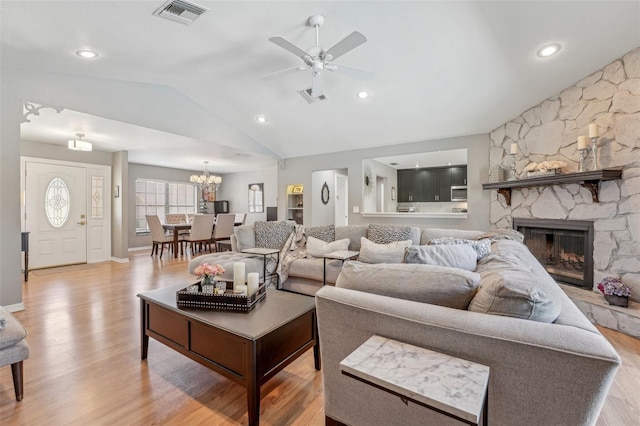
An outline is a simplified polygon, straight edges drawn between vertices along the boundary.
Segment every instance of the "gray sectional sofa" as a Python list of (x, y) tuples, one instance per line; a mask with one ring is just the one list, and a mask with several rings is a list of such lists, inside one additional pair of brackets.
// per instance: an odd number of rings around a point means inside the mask
[[(325, 415), (330, 419), (350, 425), (445, 425), (458, 423), (442, 414), (400, 399), (382, 390), (341, 374), (339, 363), (374, 334), (422, 347), (489, 366), (489, 425), (589, 425), (595, 423), (621, 360), (612, 346), (575, 306), (522, 243), (495, 235), (490, 241), (490, 252), (479, 254), (474, 270), (449, 267), (452, 252), (423, 245), (447, 237), (476, 240), (485, 233), (481, 231), (412, 228), (407, 232), (413, 246), (405, 252), (418, 251), (416, 259), (426, 259), (437, 264), (404, 263), (374, 264), (357, 261), (332, 262), (327, 272), (327, 282), (334, 285), (322, 285), (322, 259), (296, 258), (291, 262), (288, 279), (282, 285), (283, 289), (314, 295), (316, 300), (324, 382)], [(335, 240), (349, 238), (349, 249), (359, 250), (362, 237), (371, 237), (369, 225), (335, 227)], [(250, 225), (236, 233), (233, 244), (237, 250), (252, 242)], [(200, 263), (239, 255), (222, 253), (195, 258), (189, 266), (190, 272)], [(260, 261), (251, 267), (262, 268)]]

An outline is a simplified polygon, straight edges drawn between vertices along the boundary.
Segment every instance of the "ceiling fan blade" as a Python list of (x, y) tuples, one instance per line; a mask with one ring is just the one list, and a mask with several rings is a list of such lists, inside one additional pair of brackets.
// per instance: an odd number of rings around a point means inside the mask
[(332, 64), (326, 65), (325, 68), (348, 76), (354, 78), (367, 81), (371, 80), (375, 74), (371, 72), (347, 66), (338, 64)]
[(314, 73), (312, 79), (311, 97), (319, 97), (323, 95), (323, 81), (322, 74), (320, 73)]
[(304, 60), (306, 55), (306, 57), (311, 57), (311, 55), (302, 49), (285, 39), (278, 36), (269, 38), (269, 41), (277, 45), (299, 57)]
[(330, 54), (332, 59), (336, 59), (367, 41), (366, 37), (362, 34), (356, 31), (354, 31), (346, 37), (337, 43), (332, 47), (326, 51), (324, 57), (329, 57)]
[(295, 67), (289, 68), (272, 73), (265, 75), (261, 77), (263, 80), (268, 80), (276, 78), (285, 75), (293, 73), (298, 71), (302, 71), (307, 69), (310, 67), (304, 66), (297, 66)]

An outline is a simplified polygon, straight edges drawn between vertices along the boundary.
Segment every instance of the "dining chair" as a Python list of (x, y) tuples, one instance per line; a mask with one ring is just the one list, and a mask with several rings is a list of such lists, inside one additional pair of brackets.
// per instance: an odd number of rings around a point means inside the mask
[(171, 214), (166, 214), (165, 219), (167, 224), (176, 224), (187, 223), (187, 218), (185, 214), (183, 213), (169, 213)]
[(195, 244), (198, 243), (201, 245), (208, 246), (211, 252), (211, 242), (212, 230), (214, 226), (215, 215), (211, 214), (198, 214), (193, 217), (190, 234), (183, 237), (183, 241), (190, 244), (192, 254), (195, 254)]
[(215, 227), (213, 228), (213, 232), (211, 238), (215, 246), (216, 251), (220, 251), (220, 243), (228, 241), (230, 242), (230, 238), (234, 231), (234, 226), (236, 219), (236, 214), (218, 214)]
[(157, 215), (146, 215), (146, 219), (151, 233), (152, 241), (152, 249), (151, 256), (158, 253), (158, 244), (161, 247), (160, 252), (160, 259), (163, 253), (165, 243), (171, 247), (173, 246), (173, 237), (166, 234), (163, 228), (159, 218)]

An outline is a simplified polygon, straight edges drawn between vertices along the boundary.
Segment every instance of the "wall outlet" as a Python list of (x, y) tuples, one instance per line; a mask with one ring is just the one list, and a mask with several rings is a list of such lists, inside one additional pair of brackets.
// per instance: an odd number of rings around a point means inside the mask
[(360, 211), (359, 206), (353, 206), (353, 213), (359, 213)]

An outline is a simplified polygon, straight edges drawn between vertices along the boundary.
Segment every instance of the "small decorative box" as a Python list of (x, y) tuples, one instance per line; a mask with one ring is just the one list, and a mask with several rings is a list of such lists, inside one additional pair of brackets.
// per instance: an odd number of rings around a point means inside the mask
[(188, 308), (211, 309), (233, 311), (250, 311), (255, 305), (266, 297), (266, 285), (263, 283), (259, 286), (258, 291), (250, 296), (246, 294), (235, 294), (231, 291), (227, 290), (221, 295), (217, 295), (212, 292), (199, 291), (203, 288), (196, 283), (176, 292), (176, 300), (178, 308)]

